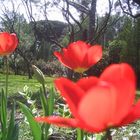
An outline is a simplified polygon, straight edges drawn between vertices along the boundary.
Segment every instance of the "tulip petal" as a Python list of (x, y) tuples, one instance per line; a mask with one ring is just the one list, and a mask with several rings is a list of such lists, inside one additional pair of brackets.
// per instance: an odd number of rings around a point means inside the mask
[(34, 119), (38, 122), (40, 122), (52, 124), (63, 127), (74, 127), (74, 128), (78, 127), (78, 121), (76, 119), (70, 118), (66, 118), (55, 116), (51, 116), (49, 117), (37, 117)]
[(122, 125), (126, 125), (135, 121), (139, 119), (140, 119), (140, 100), (135, 104), (137, 105), (132, 106), (131, 110), (130, 111), (127, 116), (123, 119), (120, 125), (121, 126)]
[(38, 122), (42, 123), (46, 123), (56, 125), (60, 127), (69, 127), (76, 128), (80, 128), (88, 132), (95, 132), (93, 133), (97, 132), (101, 132), (103, 130), (101, 129), (95, 129), (86, 125), (86, 124), (83, 123), (85, 122), (80, 122), (76, 119), (72, 118), (65, 118), (57, 116), (51, 116), (47, 117), (37, 117), (34, 119)]
[(118, 123), (125, 117), (133, 103), (135, 96), (135, 77), (133, 69), (127, 64), (123, 63), (121, 64), (114, 64), (106, 68), (102, 74), (100, 78), (101, 80), (106, 81), (113, 84), (117, 91), (117, 103), (116, 107), (117, 117), (116, 116), (115, 118), (116, 114), (114, 114), (114, 123)]
[[(99, 80), (97, 77), (90, 76), (92, 77), (85, 77), (80, 79), (76, 84), (80, 87), (86, 92), (92, 88), (92, 87), (96, 86), (96, 85)], [(88, 84), (87, 85), (87, 83), (88, 83)]]
[(66, 47), (68, 48), (63, 48), (61, 53), (57, 52), (54, 52), (54, 54), (59, 60), (62, 64), (69, 68), (74, 70), (76, 72), (82, 73), (87, 70), (98, 61), (101, 59), (102, 55), (102, 47), (98, 45), (93, 46), (93, 47), (89, 44), (85, 43), (87, 42), (82, 41), (78, 41), (76, 42), (71, 43)]
[(3, 55), (7, 55), (13, 52), (17, 46), (18, 44), (18, 40), (16, 36), (17, 35), (13, 33), (11, 34), (7, 32), (1, 32), (0, 35), (0, 55), (5, 56)]
[(115, 112), (116, 98), (116, 91), (112, 86), (107, 84), (108, 83), (101, 83), (100, 85), (95, 87), (88, 91), (86, 95), (84, 96), (79, 104), (78, 109), (79, 114), (81, 118), (85, 123), (91, 127), (96, 128), (95, 130), (100, 131), (98, 130), (103, 130), (111, 125), (112, 125), (113, 122), (111, 122), (112, 116), (113, 116)]
[[(74, 69), (77, 64), (76, 65), (74, 61), (71, 61), (74, 59), (72, 59), (68, 56), (67, 55), (66, 51), (68, 50), (63, 49), (64, 53), (65, 54), (63, 54), (59, 52), (54, 52), (54, 54), (63, 65), (71, 69), (72, 69), (73, 67)], [(64, 50), (65, 50), (65, 51), (64, 52)]]
[[(12, 50), (16, 48), (18, 44), (18, 40), (16, 36), (17, 35), (13, 33), (11, 34), (10, 35), (10, 36), (8, 44), (9, 46), (13, 46), (13, 48), (11, 47), (9, 47), (13, 49)], [(10, 51), (11, 51), (11, 50), (10, 49)]]
[(84, 68), (85, 67), (90, 67), (98, 62), (102, 57), (102, 47), (100, 45), (97, 45), (90, 47), (87, 52), (84, 59), (82, 60), (84, 60), (82, 64)]
[(71, 68), (75, 67), (74, 66), (71, 61), (68, 60), (64, 58), (63, 54), (62, 54), (59, 52), (54, 52), (54, 54), (63, 65), (71, 69)]
[(82, 41), (76, 41), (78, 42), (74, 42), (69, 45), (67, 51), (68, 49), (68, 54), (71, 59), (72, 57), (71, 61), (72, 60), (77, 62), (77, 67), (81, 67), (82, 62), (85, 56), (85, 55), (89, 48), (89, 45)]
[(77, 107), (81, 98), (85, 93), (79, 86), (69, 80), (65, 78), (59, 78), (55, 80), (55, 84), (56, 88), (60, 91), (61, 95), (65, 98), (67, 103), (68, 103), (70, 109), (73, 115), (77, 117), (78, 116), (77, 113)]
[(1, 32), (0, 35), (0, 47), (5, 51), (8, 41), (9, 35), (9, 33), (5, 32)]

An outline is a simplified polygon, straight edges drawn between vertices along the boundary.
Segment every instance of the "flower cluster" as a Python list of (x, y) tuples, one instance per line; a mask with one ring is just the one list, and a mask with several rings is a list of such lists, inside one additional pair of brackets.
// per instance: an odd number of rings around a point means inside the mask
[[(113, 64), (107, 67), (102, 73), (99, 78), (94, 76), (82, 78), (76, 82), (72, 82), (72, 81), (66, 78), (59, 78), (55, 80), (55, 85), (57, 89), (60, 93), (65, 99), (66, 103), (68, 104), (73, 116), (72, 118), (63, 118), (58, 116), (38, 117), (35, 119), (39, 122), (44, 122), (54, 124), (60, 126), (64, 126), (77, 128), (77, 127), (90, 132), (101, 132), (109, 128), (122, 126), (133, 122), (140, 118), (140, 100), (135, 105), (134, 100), (135, 100), (136, 84), (136, 78), (133, 70), (130, 65), (124, 63), (119, 64)], [(63, 64), (69, 68), (74, 70), (76, 72), (82, 73), (88, 69), (100, 60), (102, 56), (102, 47), (98, 45), (92, 46), (82, 41), (78, 41), (73, 43), (72, 43), (66, 48), (62, 49), (62, 52), (54, 52), (55, 56), (58, 57), (59, 61)]]

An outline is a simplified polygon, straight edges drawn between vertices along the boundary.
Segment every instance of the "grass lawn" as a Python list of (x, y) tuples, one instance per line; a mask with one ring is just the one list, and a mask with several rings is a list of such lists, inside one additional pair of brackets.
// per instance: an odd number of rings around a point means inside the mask
[[(33, 76), (33, 79), (28, 79), (28, 76), (14, 75), (9, 75), (8, 84), (8, 94), (9, 96), (13, 96), (17, 94), (18, 94), (19, 91), (23, 92), (21, 91), (23, 91), (23, 87), (26, 85), (28, 86), (30, 90), (34, 92), (38, 91), (40, 86), (41, 86), (35, 78)], [(3, 87), (5, 90), (5, 76), (4, 74), (0, 74), (0, 91)], [(54, 78), (48, 77), (44, 78), (46, 79), (46, 85), (54, 84), (53, 83)]]
[[(38, 91), (40, 86), (41, 86), (38, 82), (34, 77), (31, 79), (28, 78), (28, 76), (16, 75), (9, 75), (8, 82), (8, 92), (9, 96), (14, 96), (12, 95), (18, 94), (19, 90), (20, 91), (22, 92), (25, 85), (27, 85), (31, 91), (35, 92)], [(5, 76), (4, 74), (0, 74), (0, 91), (3, 87), (5, 90)], [(54, 78), (52, 77), (45, 77), (46, 83), (46, 85), (52, 85), (53, 83)], [(137, 93), (138, 98), (140, 98), (140, 90), (137, 90), (136, 95)]]

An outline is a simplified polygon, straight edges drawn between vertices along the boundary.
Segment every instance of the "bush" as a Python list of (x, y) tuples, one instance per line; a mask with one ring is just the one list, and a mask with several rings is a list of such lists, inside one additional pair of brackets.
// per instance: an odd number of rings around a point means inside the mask
[(37, 61), (35, 65), (40, 69), (41, 69), (43, 73), (49, 76), (61, 76), (65, 75), (65, 67), (60, 64), (61, 63), (57, 61), (59, 60), (48, 61), (47, 63), (43, 60), (41, 59)]
[(94, 76), (92, 75), (96, 76), (99, 76), (102, 72), (110, 63), (110, 59), (108, 55), (109, 54), (104, 54), (101, 60), (88, 70), (86, 73), (88, 76)]
[(125, 42), (120, 40), (114, 40), (111, 42), (109, 42), (109, 49), (108, 47), (109, 51), (108, 49), (109, 53), (110, 63), (119, 63), (121, 59), (121, 52), (125, 45)]

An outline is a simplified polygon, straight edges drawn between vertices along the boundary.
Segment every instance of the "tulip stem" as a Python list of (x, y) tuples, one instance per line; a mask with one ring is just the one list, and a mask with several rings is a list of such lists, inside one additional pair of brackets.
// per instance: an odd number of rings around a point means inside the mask
[(3, 57), (5, 58), (5, 62), (6, 72), (6, 81), (5, 90), (6, 96), (7, 98), (8, 90), (8, 77), (9, 73), (8, 60), (7, 56)]
[(77, 128), (77, 140), (83, 140), (84, 138), (84, 133), (81, 129)]
[[(43, 98), (42, 96), (43, 100), (44, 104), (43, 103), (44, 107), (43, 106), (44, 109), (44, 115), (47, 116), (49, 115), (49, 108), (48, 103), (46, 99), (47, 98), (46, 95), (46, 88), (44, 83), (42, 84), (43, 90)], [(49, 124), (45, 124), (44, 123), (43, 128), (45, 132), (44, 136), (44, 140), (48, 140), (48, 136)], [(46, 107), (45, 108), (45, 106), (46, 106)]]
[(83, 73), (80, 73), (80, 78), (84, 77), (83, 76)]

